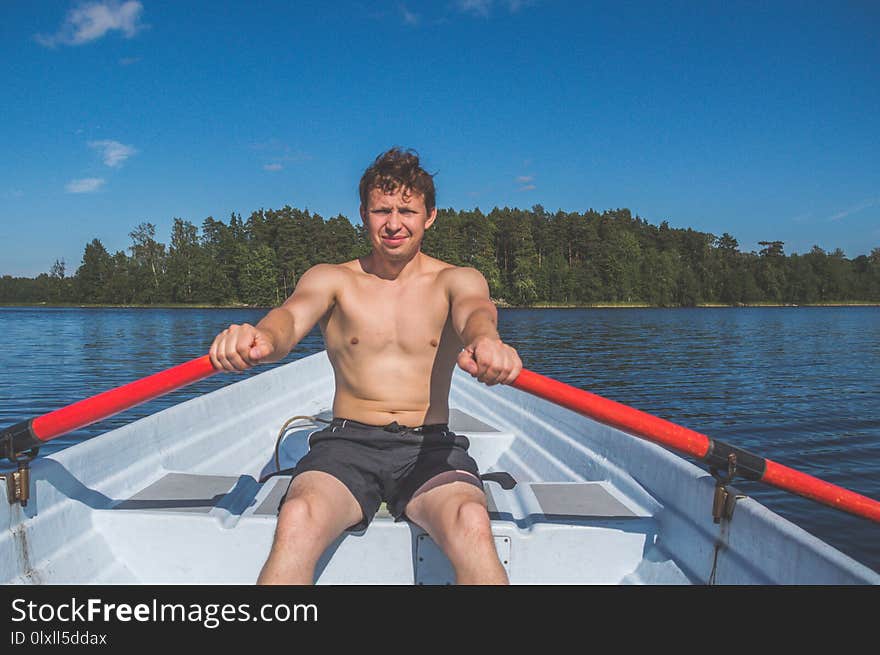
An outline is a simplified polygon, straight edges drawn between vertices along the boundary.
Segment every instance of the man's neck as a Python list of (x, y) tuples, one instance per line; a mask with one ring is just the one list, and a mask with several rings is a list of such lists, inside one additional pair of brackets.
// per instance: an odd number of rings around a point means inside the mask
[(361, 259), (361, 267), (367, 273), (389, 281), (402, 281), (410, 277), (416, 273), (420, 267), (422, 255), (420, 251), (416, 251), (415, 255), (408, 260), (398, 261), (393, 261), (378, 255), (374, 250), (369, 255)]

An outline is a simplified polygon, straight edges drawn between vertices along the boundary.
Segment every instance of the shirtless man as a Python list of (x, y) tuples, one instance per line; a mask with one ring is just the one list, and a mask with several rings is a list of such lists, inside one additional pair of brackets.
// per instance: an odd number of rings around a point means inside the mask
[(216, 337), (208, 353), (215, 368), (240, 372), (260, 363), (280, 361), (319, 323), (335, 376), (334, 420), (330, 427), (310, 435), (308, 452), (299, 462), (280, 512), (272, 548), (259, 576), (258, 584), (312, 584), (318, 558), (342, 532), (364, 530), (384, 499), (396, 520), (407, 519), (422, 527), (450, 558), (458, 584), (505, 584), (509, 580), (496, 552), (477, 464), (467, 453), (467, 439), (448, 431), (448, 395), (455, 364), (486, 385), (511, 383), (523, 367), (517, 352), (499, 339), (496, 311), (483, 275), (473, 268), (457, 267), (419, 252), (425, 232), (436, 220), (434, 185), (415, 154), (394, 148), (383, 154), (366, 170), (360, 184), (361, 214), (373, 250), (368, 256), (338, 265), (317, 264), (303, 274), (291, 296), (254, 326), (233, 324)]

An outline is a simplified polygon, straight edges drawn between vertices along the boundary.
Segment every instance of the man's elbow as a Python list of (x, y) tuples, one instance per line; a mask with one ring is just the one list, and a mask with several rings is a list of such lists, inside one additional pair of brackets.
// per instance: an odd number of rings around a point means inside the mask
[(498, 338), (497, 323), (497, 308), (488, 300), (486, 303), (480, 303), (474, 307), (463, 319), (459, 333), (461, 340), (466, 344), (481, 336), (487, 336), (493, 338)]
[(279, 361), (288, 355), (294, 346), (295, 326), (295, 321), (291, 312), (282, 305), (273, 309), (255, 326), (269, 335), (274, 347), (274, 352), (266, 361)]

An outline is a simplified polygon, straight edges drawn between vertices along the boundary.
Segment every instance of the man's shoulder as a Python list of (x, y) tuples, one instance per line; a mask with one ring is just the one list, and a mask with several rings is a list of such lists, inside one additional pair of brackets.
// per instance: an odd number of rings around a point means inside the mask
[(485, 279), (482, 273), (476, 268), (468, 266), (461, 266), (450, 264), (445, 262), (441, 262), (443, 265), (438, 272), (438, 276), (442, 276), (448, 279), (455, 280), (462, 280), (466, 281), (470, 280)]
[(336, 292), (346, 281), (352, 274), (346, 266), (347, 263), (341, 264), (319, 263), (307, 269), (300, 277), (296, 287), (311, 291), (320, 289), (324, 291)]
[(443, 283), (447, 291), (451, 295), (455, 295), (459, 293), (470, 293), (476, 291), (482, 293), (484, 289), (488, 289), (487, 283), (482, 273), (476, 268), (468, 266), (460, 266), (447, 264), (438, 274), (438, 281)]
[(352, 261), (337, 264), (331, 263), (321, 263), (315, 264), (305, 271), (302, 277), (319, 278), (338, 278), (354, 271), (353, 265), (357, 263), (357, 259)]

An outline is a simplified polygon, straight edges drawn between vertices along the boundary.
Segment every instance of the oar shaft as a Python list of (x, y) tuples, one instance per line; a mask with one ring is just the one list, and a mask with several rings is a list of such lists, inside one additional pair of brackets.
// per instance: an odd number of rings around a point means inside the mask
[(776, 487), (814, 500), (821, 503), (871, 520), (880, 524), (880, 502), (865, 496), (766, 459), (766, 470), (760, 481)]
[(4, 432), (11, 435), (9, 449), (15, 454), (41, 445), (50, 440), (107, 418), (216, 373), (208, 355), (200, 357), (141, 379), (104, 392), (13, 426)]
[(836, 508), (880, 523), (880, 502), (801, 472), (794, 470), (666, 420), (527, 370), (523, 369), (512, 386), (606, 424), (663, 446), (692, 456), (726, 472), (732, 454), (735, 458), (737, 475), (746, 479), (757, 480)]
[(710, 448), (711, 441), (709, 437), (666, 420), (536, 373), (524, 368), (519, 374), (512, 386), (587, 416), (607, 425), (613, 426), (701, 459), (706, 456)]

